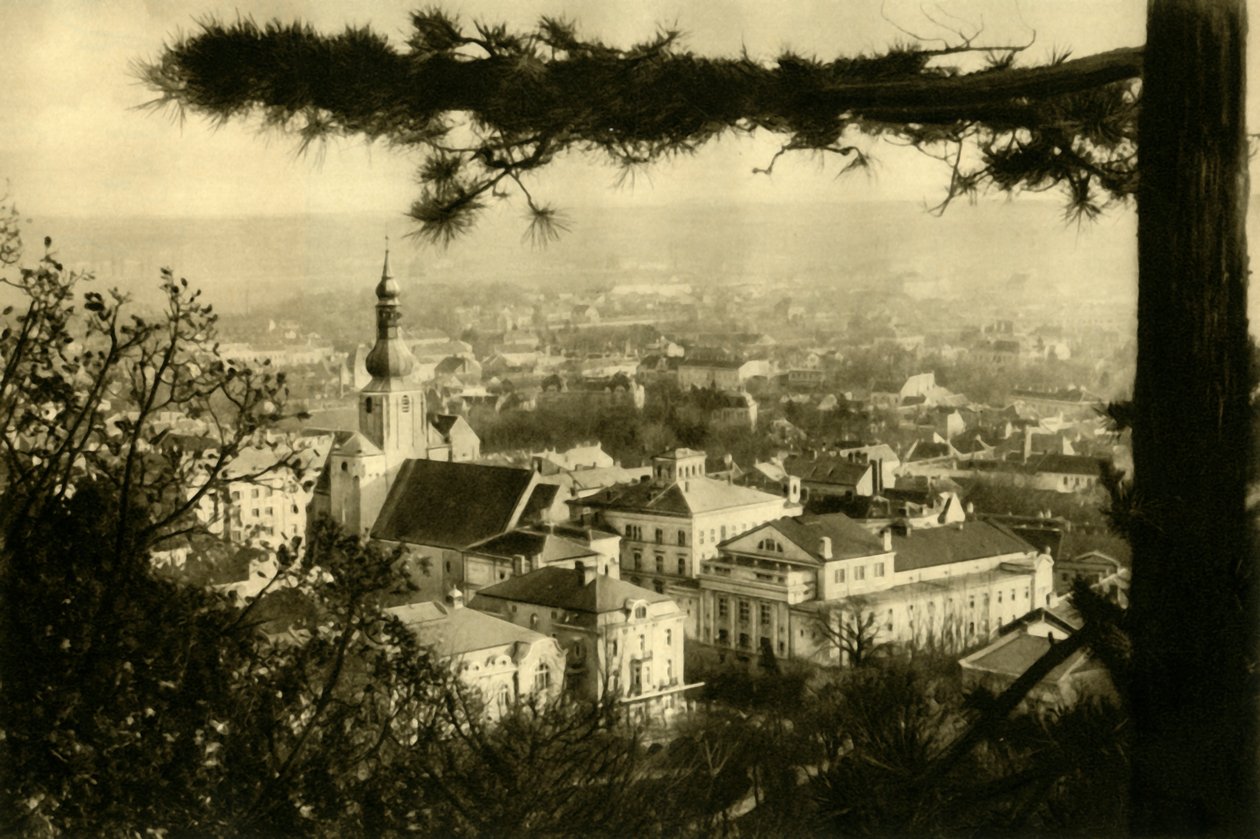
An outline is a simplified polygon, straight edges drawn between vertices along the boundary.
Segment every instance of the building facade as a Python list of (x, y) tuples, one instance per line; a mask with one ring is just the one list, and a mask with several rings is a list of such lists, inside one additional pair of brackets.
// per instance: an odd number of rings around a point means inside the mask
[(720, 545), (720, 555), (701, 564), (700, 641), (749, 655), (770, 649), (777, 656), (829, 664), (845, 664), (858, 633), (866, 647), (890, 644), (959, 650), (987, 640), (1004, 624), (1038, 606), (1048, 604), (1053, 593), (1052, 560), (1003, 528), (981, 521), (920, 530), (894, 525), (875, 535), (842, 514), (778, 518)]
[(699, 563), (717, 555), (719, 543), (769, 520), (801, 512), (798, 484), (790, 484), (786, 495), (776, 495), (707, 477), (704, 452), (678, 448), (653, 457), (651, 478), (636, 484), (618, 485), (570, 502), (577, 518), (621, 535), (620, 558), (622, 579), (674, 598), (688, 618), (688, 632), (694, 636), (699, 627)]
[(554, 638), (567, 655), (566, 686), (577, 695), (592, 701), (613, 697), (648, 715), (667, 714), (678, 707), (681, 693), (688, 688), (684, 672), (684, 613), (669, 597), (596, 572), (595, 568), (579, 565), (574, 568), (543, 568), (481, 590), (471, 602), (475, 608)]

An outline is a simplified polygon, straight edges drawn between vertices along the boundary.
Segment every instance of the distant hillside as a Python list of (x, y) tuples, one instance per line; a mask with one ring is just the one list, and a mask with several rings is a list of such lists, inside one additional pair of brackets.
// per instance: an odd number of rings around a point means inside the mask
[(1096, 224), (1064, 225), (1058, 204), (1031, 199), (1008, 203), (958, 204), (936, 219), (915, 203), (854, 203), (795, 206), (703, 205), (568, 209), (570, 232), (544, 250), (521, 241), (525, 223), (516, 209), (491, 212), (471, 235), (445, 252), (403, 237), (411, 228), (401, 215), (222, 218), (35, 218), (28, 227), (32, 244), (52, 234), (59, 254), (74, 266), (94, 268), (102, 279), (150, 299), (161, 266), (168, 265), (202, 286), (221, 309), (239, 311), (277, 303), (305, 289), (336, 291), (369, 287), (377, 277), (386, 233), (393, 235), (393, 266), (404, 287), (431, 282), (511, 282), (589, 288), (642, 279), (680, 276), (698, 285), (754, 279), (849, 283), (877, 287), (880, 277), (911, 272), (949, 277), (955, 288), (984, 287), (1019, 273), (1055, 288), (1132, 295), (1135, 282), (1135, 225), (1132, 210), (1114, 212)]

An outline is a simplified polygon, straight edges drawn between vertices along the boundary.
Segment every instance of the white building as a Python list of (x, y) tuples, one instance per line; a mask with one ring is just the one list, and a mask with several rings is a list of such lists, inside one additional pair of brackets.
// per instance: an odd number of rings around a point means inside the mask
[(699, 611), (697, 579), (700, 561), (716, 556), (720, 542), (772, 519), (800, 513), (799, 484), (790, 483), (787, 496), (771, 494), (705, 476), (705, 452), (678, 449), (653, 457), (651, 480), (629, 485), (618, 485), (570, 502), (577, 518), (621, 534), (621, 578), (673, 597), (688, 617), (688, 633), (696, 633)]
[(612, 695), (647, 714), (667, 714), (678, 706), (679, 694), (689, 687), (684, 677), (684, 613), (669, 597), (599, 573), (593, 567), (543, 568), (481, 590), (471, 602), (474, 607), (555, 638), (567, 655), (566, 685), (578, 695), (594, 701)]
[(463, 597), (456, 590), (445, 604), (424, 602), (392, 607), (386, 610), (402, 621), (440, 659), (449, 664), (464, 684), (478, 692), (490, 717), (498, 718), (519, 702), (547, 702), (558, 696), (563, 688), (565, 657), (556, 640), (541, 633), (463, 606)]
[(701, 641), (751, 654), (770, 647), (776, 655), (825, 663), (845, 663), (842, 649), (834, 641), (841, 620), (862, 627), (870, 644), (939, 645), (948, 649), (961, 649), (989, 639), (999, 627), (1036, 607), (1047, 604), (1053, 592), (1052, 560), (1004, 528), (982, 521), (921, 530), (893, 527), (876, 536), (842, 514), (780, 518), (721, 544), (720, 555), (701, 564)]

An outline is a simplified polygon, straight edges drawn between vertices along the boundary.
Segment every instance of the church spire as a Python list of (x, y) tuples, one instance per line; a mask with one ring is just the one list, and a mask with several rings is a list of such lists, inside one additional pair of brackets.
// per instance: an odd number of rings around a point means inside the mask
[(398, 324), (401, 318), (399, 304), (400, 288), (393, 276), (390, 266), (388, 241), (387, 237), (381, 278), (376, 287), (376, 321), (377, 327), (376, 342), (366, 359), (366, 370), (375, 379), (405, 378), (414, 369), (414, 359), (403, 343), (399, 335)]

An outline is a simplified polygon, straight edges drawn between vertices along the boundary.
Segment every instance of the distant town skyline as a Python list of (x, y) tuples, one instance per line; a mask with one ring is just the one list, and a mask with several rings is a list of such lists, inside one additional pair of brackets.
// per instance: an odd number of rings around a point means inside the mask
[[(5, 32), (8, 83), (0, 87), (0, 111), (6, 115), (6, 130), (0, 133), (0, 167), (8, 192), (27, 216), (223, 216), (405, 211), (416, 194), (412, 174), (418, 158), (350, 137), (305, 158), (296, 155), (294, 140), (240, 121), (216, 128), (196, 117), (179, 126), (169, 115), (136, 110), (152, 95), (135, 79), (134, 62), (155, 58), (164, 44), (210, 16), (229, 21), (244, 13), (258, 20), (304, 20), (324, 32), (364, 24), (401, 45), (415, 0), (346, 3), (342, 0), (269, 0), (243, 9), (219, 0), (190, 4), (168, 0), (65, 0), (45, 4), (21, 0), (0, 5), (0, 30)], [(794, 3), (787, 8), (744, 0), (716, 3), (539, 0), (510, 4), (478, 0), (437, 4), (464, 20), (500, 21), (527, 30), (544, 14), (574, 19), (583, 34), (624, 45), (650, 37), (659, 25), (682, 29), (685, 47), (702, 54), (736, 54), (742, 49), (765, 61), (786, 49), (823, 58), (880, 51), (916, 36), (958, 40), (945, 27), (984, 28), (976, 43), (1010, 45), (1035, 41), (1020, 60), (1033, 64), (1064, 48), (1079, 56), (1143, 42), (1145, 3), (1138, 0), (1107, 2), (1003, 3), (975, 0), (925, 5), (905, 0)], [(782, 138), (762, 134), (752, 138), (726, 138), (687, 158), (655, 165), (633, 188), (614, 188), (615, 172), (597, 157), (574, 155), (556, 162), (533, 181), (539, 194), (560, 205), (652, 205), (694, 202), (776, 204), (884, 200), (939, 201), (948, 176), (941, 164), (913, 151), (878, 142), (872, 172), (834, 179), (839, 167), (801, 154), (782, 160), (771, 178), (751, 173), (767, 163)]]

